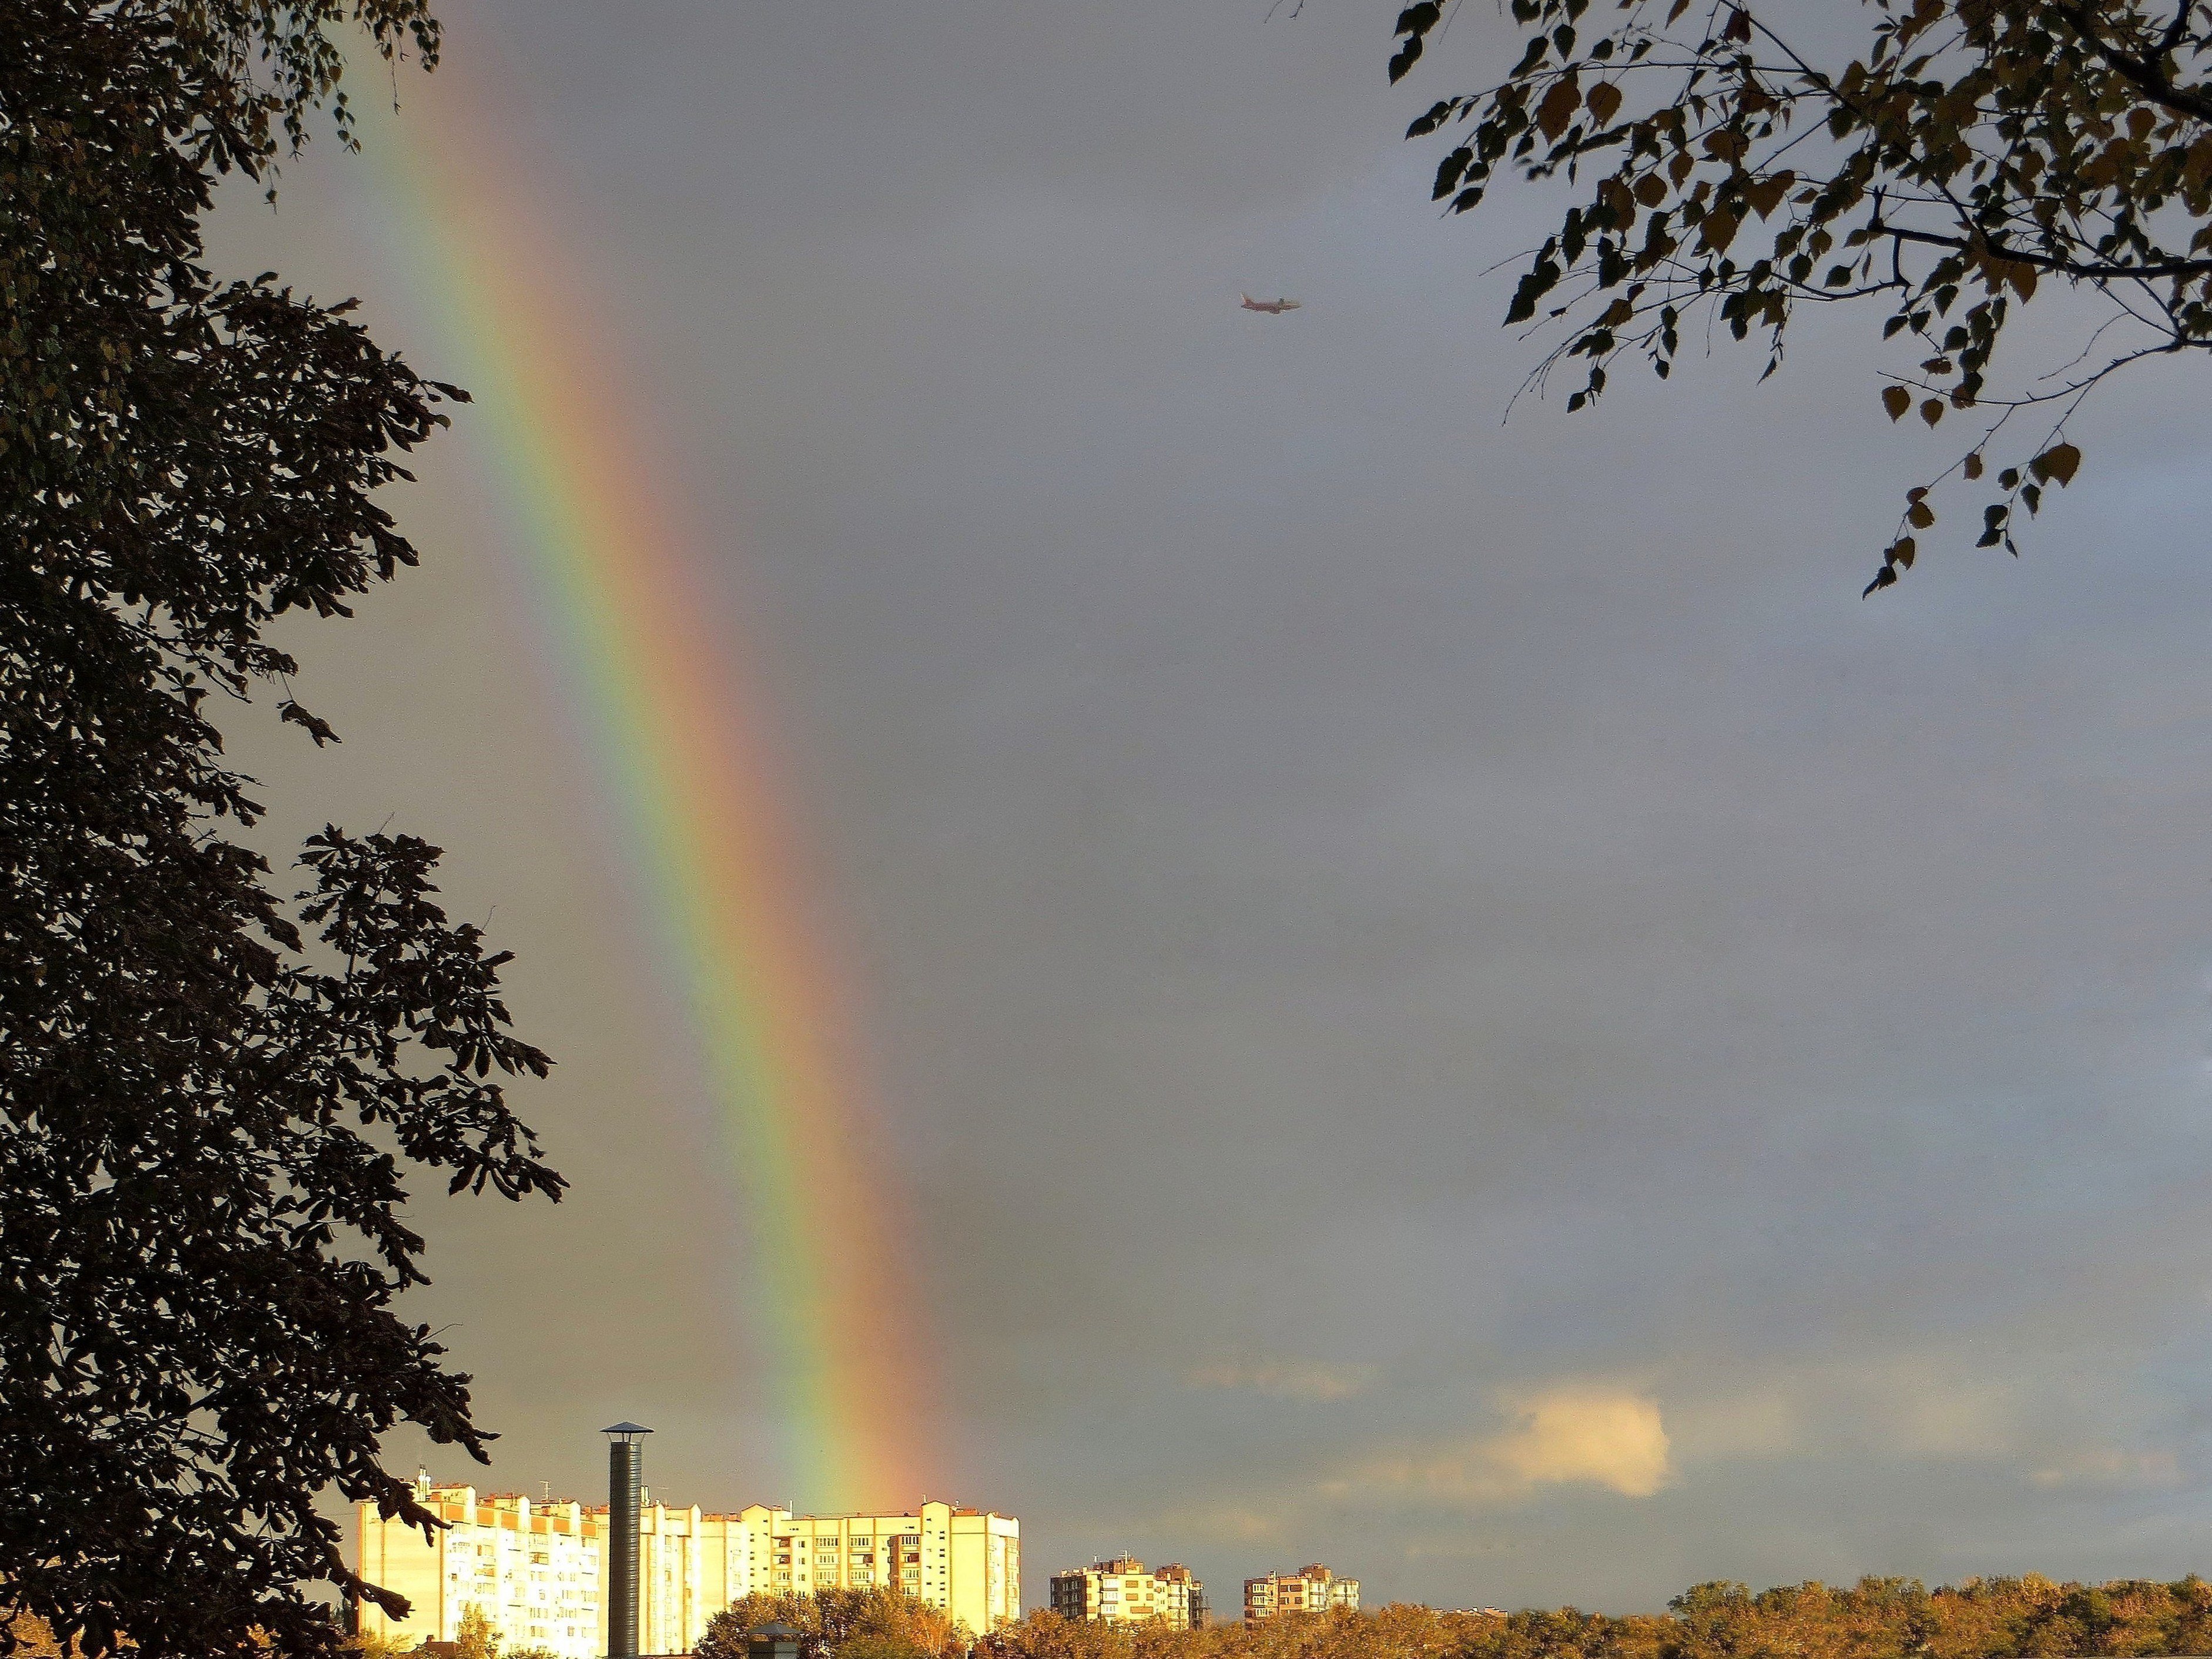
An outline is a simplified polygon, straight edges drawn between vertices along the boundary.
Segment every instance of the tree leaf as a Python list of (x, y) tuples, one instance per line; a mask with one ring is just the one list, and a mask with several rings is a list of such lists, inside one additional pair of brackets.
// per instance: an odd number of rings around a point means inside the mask
[(1796, 181), (1796, 173), (1786, 170), (1754, 182), (1745, 189), (1746, 198), (1762, 220), (1766, 220), (1781, 204)]
[(2069, 441), (2052, 447), (2033, 459), (2029, 464), (2029, 471), (2039, 481), (2048, 482), (2054, 480), (2063, 487), (2068, 486), (2078, 469), (2081, 458), (2080, 450)]
[(1893, 385), (1882, 389), (1881, 398), (1884, 406), (1893, 422), (1899, 420), (1911, 409), (1911, 400), (1909, 392), (1903, 386)]
[(1581, 92), (1573, 76), (1570, 74), (1553, 82), (1539, 106), (1536, 116), (1538, 128), (1547, 140), (1555, 140), (1562, 135), (1582, 104)]

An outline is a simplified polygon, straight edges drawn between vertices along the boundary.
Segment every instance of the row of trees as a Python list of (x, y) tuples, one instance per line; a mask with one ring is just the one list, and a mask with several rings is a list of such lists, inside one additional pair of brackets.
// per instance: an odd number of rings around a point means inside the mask
[(744, 1632), (775, 1620), (799, 1631), (804, 1659), (2026, 1659), (2043, 1656), (2168, 1656), (2212, 1653), (2212, 1584), (2193, 1575), (2176, 1583), (2124, 1580), (2090, 1586), (2031, 1576), (1976, 1580), (1929, 1590), (1916, 1579), (1867, 1577), (1848, 1589), (1809, 1583), (1754, 1593), (1738, 1583), (1701, 1583), (1672, 1600), (1668, 1614), (1608, 1615), (1567, 1608), (1496, 1614), (1395, 1603), (1373, 1612), (1293, 1616), (1260, 1624), (1230, 1623), (1185, 1632), (1155, 1623), (1131, 1628), (1070, 1620), (1041, 1610), (978, 1641), (937, 1610), (894, 1593), (830, 1590), (817, 1596), (750, 1597), (711, 1620), (698, 1659), (745, 1659)]

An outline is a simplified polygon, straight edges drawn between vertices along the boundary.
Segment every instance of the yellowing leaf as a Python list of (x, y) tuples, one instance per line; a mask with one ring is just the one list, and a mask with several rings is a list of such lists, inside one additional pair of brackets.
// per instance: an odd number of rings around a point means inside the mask
[(1780, 204), (1795, 182), (1795, 173), (1786, 171), (1761, 179), (1748, 185), (1745, 192), (1749, 203), (1762, 220), (1768, 218)]
[(2078, 469), (2081, 457), (2079, 448), (2069, 442), (2057, 445), (2036, 456), (2029, 462), (2029, 471), (2040, 481), (2056, 481), (2063, 487), (2069, 485)]
[(2200, 191), (2212, 177), (2212, 133), (2197, 139), (2188, 149), (2184, 177), (2186, 188)]
[(1547, 140), (1556, 140), (1565, 131), (1583, 103), (1580, 90), (1572, 76), (1555, 81), (1540, 104), (1536, 114), (1536, 123)]

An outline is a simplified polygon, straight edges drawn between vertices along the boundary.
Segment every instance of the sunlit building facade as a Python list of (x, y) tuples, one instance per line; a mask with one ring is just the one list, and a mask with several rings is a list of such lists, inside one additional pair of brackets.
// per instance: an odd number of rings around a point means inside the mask
[(1052, 1611), (1066, 1618), (1112, 1625), (1137, 1625), (1157, 1620), (1178, 1631), (1201, 1626), (1205, 1621), (1203, 1585), (1188, 1568), (1177, 1563), (1152, 1571), (1134, 1558), (1121, 1557), (1098, 1561), (1085, 1568), (1071, 1569), (1054, 1575), (1050, 1582)]
[[(902, 1515), (813, 1516), (756, 1504), (731, 1516), (647, 1502), (641, 1506), (639, 1546), (639, 1650), (650, 1655), (691, 1652), (713, 1615), (750, 1594), (811, 1594), (821, 1589), (900, 1589), (980, 1634), (1021, 1616), (1018, 1522), (1013, 1517), (934, 1502)], [(359, 1505), (356, 1569), (367, 1581), (399, 1591), (413, 1606), (404, 1621), (363, 1603), (359, 1627), (416, 1646), (422, 1640), (454, 1641), (468, 1607), (480, 1607), (507, 1654), (543, 1648), (562, 1659), (594, 1659), (606, 1652), (605, 1569), (609, 1514), (605, 1506), (539, 1502), (513, 1495), (479, 1496), (472, 1486), (434, 1487), (422, 1480), (417, 1498), (448, 1525), (434, 1538)]]
[(416, 1482), (416, 1498), (446, 1524), (431, 1537), (397, 1519), (381, 1517), (371, 1503), (357, 1505), (356, 1571), (365, 1580), (406, 1596), (411, 1607), (405, 1620), (393, 1619), (372, 1603), (362, 1603), (358, 1627), (365, 1633), (387, 1636), (407, 1646), (458, 1640), (462, 1620), (471, 1607), (482, 1612), (506, 1653), (542, 1649), (562, 1659), (593, 1659), (605, 1653), (601, 1589), (603, 1522), (574, 1502), (538, 1502), (514, 1494), (479, 1495), (473, 1486), (434, 1486), (423, 1477)]
[(1314, 1563), (1294, 1575), (1272, 1575), (1244, 1581), (1244, 1619), (1255, 1623), (1285, 1614), (1323, 1612), (1340, 1607), (1356, 1612), (1359, 1605), (1359, 1584), (1357, 1579), (1337, 1577), (1327, 1566)]
[(904, 1515), (799, 1516), (787, 1510), (751, 1505), (733, 1518), (746, 1529), (753, 1588), (768, 1593), (806, 1594), (825, 1588), (884, 1589), (895, 1586), (980, 1635), (1021, 1617), (1019, 1528), (1015, 1517), (928, 1502)]

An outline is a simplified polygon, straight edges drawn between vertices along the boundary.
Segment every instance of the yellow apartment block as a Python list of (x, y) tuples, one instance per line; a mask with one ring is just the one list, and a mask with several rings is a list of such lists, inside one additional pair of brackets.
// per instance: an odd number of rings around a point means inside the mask
[[(641, 1505), (639, 1544), (639, 1652), (648, 1656), (690, 1653), (712, 1616), (748, 1593), (751, 1584), (750, 1538), (734, 1516), (703, 1513), (696, 1504), (678, 1509), (650, 1501)], [(604, 1504), (585, 1510), (605, 1536), (609, 1526), (609, 1510)], [(607, 1652), (604, 1611), (597, 1653)], [(608, 1599), (602, 1586), (603, 1609)]]
[(1157, 1620), (1178, 1631), (1204, 1625), (1203, 1583), (1179, 1563), (1149, 1572), (1141, 1561), (1124, 1556), (1099, 1561), (1086, 1568), (1073, 1569), (1054, 1575), (1050, 1582), (1052, 1610), (1065, 1618), (1114, 1625), (1134, 1625)]
[(980, 1635), (1021, 1616), (1018, 1522), (1012, 1516), (928, 1502), (904, 1515), (819, 1516), (795, 1516), (787, 1510), (750, 1505), (734, 1518), (750, 1531), (757, 1567), (754, 1587), (772, 1594), (805, 1594), (826, 1588), (880, 1589), (896, 1586)]
[(390, 1635), (408, 1645), (457, 1639), (463, 1614), (471, 1605), (483, 1610), (508, 1654), (532, 1648), (548, 1650), (562, 1659), (592, 1659), (605, 1652), (600, 1603), (603, 1540), (599, 1522), (575, 1503), (537, 1504), (514, 1494), (480, 1496), (472, 1486), (431, 1486), (426, 1480), (417, 1483), (416, 1499), (447, 1524), (428, 1541), (421, 1530), (379, 1516), (373, 1504), (357, 1505), (357, 1571), (364, 1579), (407, 1596), (411, 1610), (406, 1620), (392, 1620), (371, 1602), (362, 1605), (359, 1625), (363, 1632)]
[(1283, 1614), (1323, 1612), (1338, 1607), (1356, 1611), (1359, 1604), (1359, 1584), (1358, 1579), (1338, 1577), (1327, 1566), (1314, 1563), (1294, 1575), (1273, 1575), (1244, 1581), (1244, 1619), (1255, 1623)]
[(1187, 1566), (1176, 1562), (1158, 1568), (1154, 1576), (1168, 1590), (1172, 1607), (1178, 1608), (1185, 1622), (1181, 1628), (1201, 1629), (1210, 1623), (1209, 1609), (1202, 1583)]
[[(645, 1654), (690, 1653), (714, 1614), (750, 1593), (810, 1594), (821, 1588), (901, 1589), (980, 1634), (1020, 1617), (1018, 1521), (936, 1502), (896, 1516), (807, 1516), (757, 1504), (730, 1516), (647, 1502), (641, 1510), (639, 1648)], [(434, 1540), (359, 1505), (359, 1569), (363, 1577), (409, 1595), (414, 1611), (402, 1622), (364, 1605), (361, 1627), (413, 1642), (453, 1639), (466, 1606), (481, 1606), (500, 1634), (504, 1652), (544, 1647), (562, 1659), (593, 1659), (605, 1653), (606, 1509), (565, 1503), (545, 1506), (519, 1497), (478, 1498), (472, 1487), (431, 1487), (425, 1482), (417, 1495), (450, 1526)]]

